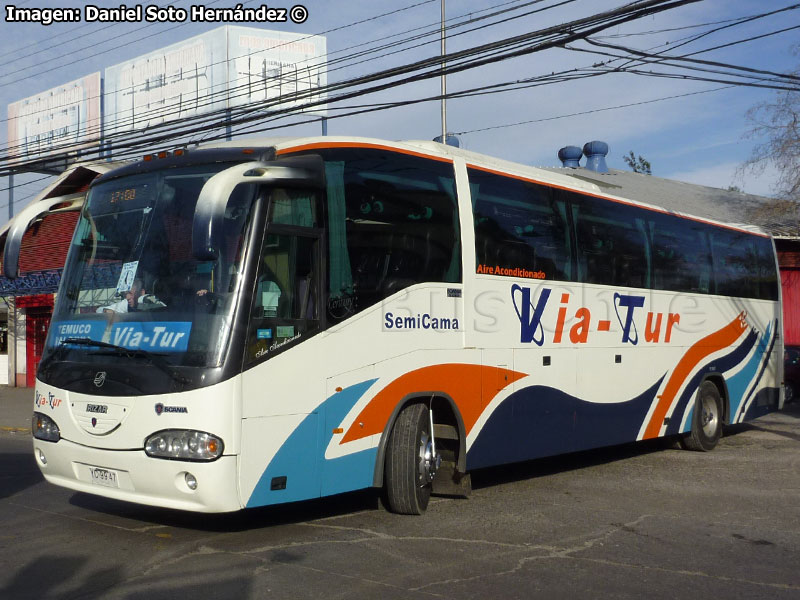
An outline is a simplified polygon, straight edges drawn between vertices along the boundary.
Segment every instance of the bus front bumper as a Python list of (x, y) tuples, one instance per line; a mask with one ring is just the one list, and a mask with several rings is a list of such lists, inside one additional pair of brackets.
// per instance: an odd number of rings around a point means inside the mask
[(55, 443), (34, 439), (34, 457), (47, 482), (77, 491), (140, 504), (189, 511), (214, 513), (235, 511), (243, 508), (238, 496), (237, 475), (237, 455), (223, 456), (212, 462), (193, 462), (161, 459), (148, 457), (143, 450), (114, 451), (87, 447), (62, 439)]

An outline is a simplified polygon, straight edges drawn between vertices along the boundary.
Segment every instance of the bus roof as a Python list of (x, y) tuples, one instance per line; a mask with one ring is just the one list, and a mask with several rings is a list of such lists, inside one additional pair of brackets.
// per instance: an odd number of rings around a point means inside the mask
[(372, 138), (347, 136), (314, 136), (310, 137), (280, 137), (243, 139), (201, 146), (198, 148), (274, 148), (277, 155), (318, 148), (347, 147), (363, 147), (382, 148), (439, 159), (454, 160), (460, 159), (470, 165), (557, 187), (565, 188), (624, 203), (765, 236), (770, 235), (758, 226), (740, 223), (747, 207), (756, 205), (760, 197), (626, 171), (612, 169), (607, 173), (600, 173), (584, 168), (534, 167), (427, 140), (391, 141)]

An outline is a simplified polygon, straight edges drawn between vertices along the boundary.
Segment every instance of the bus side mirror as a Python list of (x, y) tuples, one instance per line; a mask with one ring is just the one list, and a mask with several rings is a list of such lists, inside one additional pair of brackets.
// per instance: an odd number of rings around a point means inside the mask
[(229, 198), (237, 186), (243, 184), (273, 185), (278, 187), (324, 189), (324, 160), (316, 154), (267, 162), (250, 162), (238, 164), (218, 173), (209, 179), (203, 187), (199, 195), (193, 220), (192, 239), (192, 249), (194, 257), (201, 261), (217, 259), (222, 242), (225, 212)]

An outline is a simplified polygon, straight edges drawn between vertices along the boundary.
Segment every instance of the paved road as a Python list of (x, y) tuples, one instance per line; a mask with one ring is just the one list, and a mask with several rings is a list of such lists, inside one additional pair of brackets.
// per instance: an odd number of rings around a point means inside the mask
[(30, 431), (31, 419), (33, 409), (34, 393), (34, 388), (22, 388), (10, 387), (6, 385), (0, 385), (0, 431)]
[(323, 501), (212, 517), (139, 507), (71, 492), (43, 483), (30, 454), (29, 434), (0, 429), (0, 598), (97, 598), (152, 600), (158, 598), (549, 598), (800, 598), (800, 406), (792, 405), (785, 411), (730, 430), (713, 453), (680, 452), (662, 442), (631, 445), (475, 473), (475, 492), (470, 500), (434, 499), (425, 517), (400, 517), (381, 510), (373, 493), (357, 493)]

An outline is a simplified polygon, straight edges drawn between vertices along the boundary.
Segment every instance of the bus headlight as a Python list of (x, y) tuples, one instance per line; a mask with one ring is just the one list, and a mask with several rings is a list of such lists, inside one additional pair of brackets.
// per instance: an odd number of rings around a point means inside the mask
[(224, 445), (221, 439), (211, 434), (193, 430), (164, 430), (151, 435), (145, 441), (144, 449), (147, 455), (151, 457), (179, 460), (200, 461), (212, 461), (220, 457), (223, 453)]
[(56, 423), (49, 416), (35, 411), (32, 418), (32, 435), (37, 439), (53, 442), (58, 442), (60, 439), (60, 430)]

